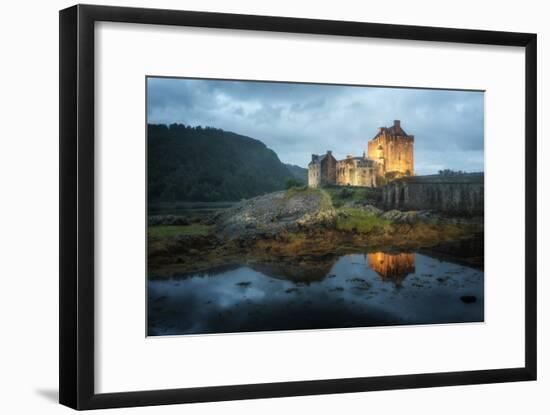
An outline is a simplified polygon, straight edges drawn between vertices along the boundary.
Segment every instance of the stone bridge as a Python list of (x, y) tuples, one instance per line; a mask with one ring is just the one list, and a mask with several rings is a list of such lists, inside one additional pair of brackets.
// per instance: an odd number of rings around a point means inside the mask
[(450, 214), (467, 215), (483, 215), (484, 207), (484, 173), (466, 173), (464, 174), (432, 175), (407, 177), (396, 180), (383, 187), (382, 198), (385, 208), (389, 209), (412, 210), (434, 210)]

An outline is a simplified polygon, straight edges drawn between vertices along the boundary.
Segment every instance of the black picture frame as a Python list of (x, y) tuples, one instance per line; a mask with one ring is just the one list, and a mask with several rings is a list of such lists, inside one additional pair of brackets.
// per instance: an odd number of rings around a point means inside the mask
[[(60, 218), (59, 397), (60, 403), (76, 409), (92, 409), (245, 399), (385, 390), (535, 380), (537, 375), (537, 322), (536, 267), (537, 259), (536, 212), (537, 39), (536, 34), (322, 20), (184, 11), (83, 5), (77, 5), (60, 11)], [(94, 23), (100, 21), (313, 34), (510, 46), (525, 47), (525, 332), (525, 366), (499, 369), (286, 382), (96, 394), (94, 390), (94, 111)]]

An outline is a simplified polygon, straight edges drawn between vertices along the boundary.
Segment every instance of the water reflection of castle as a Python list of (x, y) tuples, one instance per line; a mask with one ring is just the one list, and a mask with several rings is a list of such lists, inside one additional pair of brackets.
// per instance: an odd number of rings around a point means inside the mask
[[(311, 283), (318, 282), (330, 276), (335, 277), (336, 275), (332, 274), (335, 263), (339, 260), (339, 256), (330, 255), (323, 258), (318, 258), (308, 261), (302, 261), (295, 263), (285, 261), (259, 262), (248, 264), (251, 268), (269, 277), (291, 281), (308, 285)], [(415, 253), (392, 253), (376, 252), (372, 253), (364, 254), (364, 259), (367, 266), (371, 269), (376, 272), (382, 281), (392, 282), (396, 287), (400, 287), (403, 280), (410, 274), (415, 272)]]
[(401, 253), (393, 254), (381, 252), (367, 254), (368, 266), (373, 270), (384, 280), (392, 281), (397, 286), (401, 285), (401, 281), (409, 274), (415, 272), (415, 253)]

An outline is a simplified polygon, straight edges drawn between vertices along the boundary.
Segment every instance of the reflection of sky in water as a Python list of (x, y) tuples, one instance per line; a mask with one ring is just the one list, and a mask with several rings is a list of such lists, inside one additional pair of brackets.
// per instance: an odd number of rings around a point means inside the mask
[[(483, 321), (483, 271), (417, 254), (386, 254), (385, 258), (354, 254), (340, 257), (327, 265), (327, 273), (325, 278), (308, 282), (304, 280), (292, 281), (266, 271), (263, 264), (261, 273), (248, 266), (206, 274), (167, 279), (153, 279), (148, 282), (148, 319), (149, 335), (232, 332), (249, 331), (334, 328), (413, 324), (471, 322)], [(472, 294), (477, 300), (471, 304), (465, 304), (459, 297)]]

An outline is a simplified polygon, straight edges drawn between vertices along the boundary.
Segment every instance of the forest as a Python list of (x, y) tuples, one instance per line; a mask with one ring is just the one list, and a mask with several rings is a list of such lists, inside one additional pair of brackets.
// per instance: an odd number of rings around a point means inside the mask
[(287, 188), (290, 185), (300, 184), (307, 171), (296, 166), (287, 166), (280, 161), (276, 153), (259, 140), (211, 127), (193, 127), (181, 124), (149, 124), (147, 137), (148, 191), (148, 203), (185, 201), (192, 202), (205, 202), (236, 201)]

